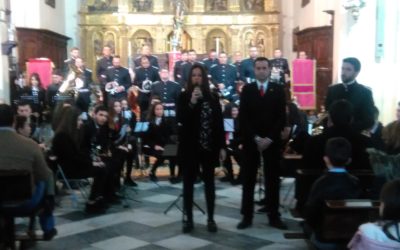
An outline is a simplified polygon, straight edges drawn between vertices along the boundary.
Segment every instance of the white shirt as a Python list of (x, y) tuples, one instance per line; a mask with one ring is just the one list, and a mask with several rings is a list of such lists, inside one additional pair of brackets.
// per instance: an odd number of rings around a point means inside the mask
[(256, 80), (259, 91), (261, 88), (261, 84), (263, 87), (264, 92), (265, 94), (268, 88), (268, 81), (266, 81), (263, 83), (259, 82), (261, 81)]

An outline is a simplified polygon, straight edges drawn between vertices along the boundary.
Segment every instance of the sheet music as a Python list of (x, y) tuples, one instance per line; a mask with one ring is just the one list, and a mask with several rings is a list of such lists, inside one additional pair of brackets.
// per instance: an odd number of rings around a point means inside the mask
[(225, 132), (234, 132), (234, 123), (233, 119), (224, 119), (224, 128)]

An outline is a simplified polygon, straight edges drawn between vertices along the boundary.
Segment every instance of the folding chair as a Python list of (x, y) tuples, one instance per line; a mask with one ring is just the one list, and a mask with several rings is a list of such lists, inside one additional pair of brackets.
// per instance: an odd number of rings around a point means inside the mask
[(70, 192), (71, 194), (70, 198), (73, 205), (73, 207), (77, 207), (78, 199), (78, 198), (71, 186), (71, 183), (75, 183), (77, 185), (80, 192), (83, 198), (87, 201), (89, 196), (86, 190), (85, 191), (85, 186), (90, 185), (90, 181), (86, 178), (78, 179), (69, 179), (66, 177), (62, 168), (58, 163), (57, 165), (56, 178), (58, 179), (59, 176), (61, 176), (61, 180), (65, 185)]

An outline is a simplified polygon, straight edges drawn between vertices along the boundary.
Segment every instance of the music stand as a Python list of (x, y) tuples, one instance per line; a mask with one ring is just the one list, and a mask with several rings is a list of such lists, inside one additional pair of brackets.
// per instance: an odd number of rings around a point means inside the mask
[[(163, 156), (168, 157), (176, 157), (177, 155), (177, 145), (175, 144), (167, 144), (164, 149), (163, 154)], [(163, 214), (167, 214), (170, 209), (175, 206), (179, 210), (182, 212), (182, 217), (185, 215), (184, 211), (178, 204), (178, 203), (183, 196), (183, 194), (182, 193), (177, 196), (177, 197), (166, 209)], [(205, 214), (205, 211), (194, 201), (193, 200), (193, 205), (197, 208), (204, 214)]]
[(134, 131), (134, 133), (138, 135), (137, 138), (137, 153), (138, 157), (139, 169), (141, 170), (141, 174), (143, 175), (143, 171), (145, 171), (145, 168), (143, 167), (142, 156), (142, 142), (141, 137), (143, 134), (144, 133), (148, 131), (149, 127), (149, 122), (137, 122)]

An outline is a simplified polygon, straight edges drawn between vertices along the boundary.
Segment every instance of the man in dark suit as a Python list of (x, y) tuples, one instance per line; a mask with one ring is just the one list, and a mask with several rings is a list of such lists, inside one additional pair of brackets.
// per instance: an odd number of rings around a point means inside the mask
[(237, 78), (240, 79), (241, 79), (241, 75), (240, 75), (242, 72), (242, 57), (241, 52), (238, 51), (234, 53), (233, 58), (232, 60), (234, 65), (236, 66), (237, 72)]
[(326, 110), (329, 110), (331, 105), (337, 100), (344, 99), (350, 102), (353, 106), (353, 123), (352, 127), (357, 130), (360, 131), (371, 128), (374, 123), (374, 102), (371, 90), (363, 85), (358, 83), (356, 79), (360, 71), (361, 67), (360, 61), (356, 58), (343, 58), (341, 73), (342, 84), (336, 84), (329, 87), (325, 102), (325, 106)]
[(219, 59), (218, 61), (216, 50), (214, 49), (212, 49), (209, 51), (208, 58), (203, 59), (204, 66), (205, 66), (208, 71), (209, 73), (211, 68), (211, 67), (215, 65), (219, 64)]
[(256, 81), (250, 84), (245, 85), (241, 95), (239, 117), (239, 123), (240, 131), (243, 142), (244, 159), (243, 170), (243, 191), (241, 212), (243, 216), (242, 220), (237, 226), (238, 229), (244, 229), (251, 226), (254, 212), (254, 189), (256, 180), (258, 165), (260, 162), (260, 154), (262, 159), (266, 182), (267, 212), (269, 219), (269, 224), (274, 227), (281, 229), (287, 229), (287, 226), (282, 222), (278, 211), (279, 205), (279, 162), (281, 155), (281, 141), (280, 136), (284, 126), (286, 118), (285, 111), (286, 104), (284, 90), (282, 86), (268, 81), (271, 69), (269, 60), (264, 57), (260, 57), (254, 60), (254, 70)]
[(242, 60), (241, 65), (241, 72), (240, 74), (241, 80), (245, 82), (246, 83), (251, 83), (255, 81), (254, 66), (254, 62), (255, 60), (258, 56), (258, 51), (257, 47), (253, 47), (255, 46), (249, 48), (249, 55), (250, 57), (244, 60)]
[(121, 66), (120, 58), (117, 54), (113, 58), (113, 67), (108, 69), (106, 72), (106, 81), (107, 83), (105, 88), (108, 93), (108, 104), (110, 104), (117, 99), (126, 98), (127, 91), (131, 85), (131, 78), (129, 72), (127, 68)]
[(151, 50), (149, 45), (144, 45), (142, 48), (141, 55), (135, 58), (134, 63), (135, 67), (137, 67), (141, 66), (141, 59), (144, 55), (145, 58), (146, 56), (149, 61), (151, 66), (153, 66), (157, 68), (158, 70), (159, 66), (158, 59), (156, 56), (152, 55), (151, 54)]
[(92, 71), (85, 67), (84, 63), (82, 59), (83, 58), (76, 58), (75, 60), (75, 64), (76, 68), (80, 73), (77, 74), (77, 78), (75, 81), (78, 94), (77, 98), (76, 99), (76, 104), (79, 109), (83, 112), (88, 112), (88, 111), (90, 104), (90, 97), (91, 91), (90, 93), (90, 88), (93, 82), (92, 77)]
[(178, 82), (182, 87), (182, 75), (183, 74), (182, 69), (182, 64), (186, 62), (187, 62), (188, 58), (188, 51), (186, 50), (182, 50), (181, 53), (181, 59), (175, 62), (174, 69), (174, 81)]
[(236, 86), (235, 82), (237, 78), (237, 71), (235, 66), (227, 63), (227, 55), (224, 51), (219, 54), (219, 63), (212, 66), (210, 70), (212, 81), (218, 88), (222, 94), (224, 99), (231, 100), (232, 96), (235, 92), (235, 88)]

